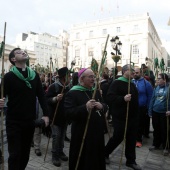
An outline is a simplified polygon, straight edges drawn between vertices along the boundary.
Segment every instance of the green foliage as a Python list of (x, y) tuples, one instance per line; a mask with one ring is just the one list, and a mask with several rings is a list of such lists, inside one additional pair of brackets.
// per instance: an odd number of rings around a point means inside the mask
[(2, 55), (4, 47), (4, 42), (2, 40), (0, 50), (0, 57), (1, 59)]
[(98, 72), (98, 63), (97, 62), (93, 57), (91, 63), (91, 68), (94, 73), (97, 74)]
[(164, 74), (165, 69), (165, 67), (164, 69), (165, 63), (163, 57), (160, 62), (160, 66), (161, 72), (163, 72)]

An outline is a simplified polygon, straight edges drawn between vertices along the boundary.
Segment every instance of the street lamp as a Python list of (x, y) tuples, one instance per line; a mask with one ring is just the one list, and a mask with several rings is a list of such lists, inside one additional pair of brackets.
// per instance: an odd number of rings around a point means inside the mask
[(75, 58), (74, 61), (73, 59), (71, 63), (71, 67), (70, 71), (73, 72), (72, 70), (76, 63), (76, 62)]
[(111, 45), (112, 47), (115, 52), (116, 53), (112, 52), (111, 51), (112, 58), (115, 63), (114, 76), (116, 76), (115, 73), (115, 72), (117, 68), (117, 64), (121, 58), (121, 54), (122, 55), (120, 51), (122, 46), (122, 44), (120, 40), (119, 42), (119, 38), (117, 35), (116, 37), (112, 37), (111, 41), (110, 39)]
[(73, 67), (76, 63), (75, 58), (71, 63), (71, 67)]

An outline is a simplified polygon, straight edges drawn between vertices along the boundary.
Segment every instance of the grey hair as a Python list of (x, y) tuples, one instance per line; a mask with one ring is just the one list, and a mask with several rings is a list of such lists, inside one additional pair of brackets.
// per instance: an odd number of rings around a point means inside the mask
[(131, 67), (132, 69), (133, 67), (133, 66), (129, 64), (127, 64), (123, 66), (122, 69), (122, 76), (125, 72), (126, 71)]

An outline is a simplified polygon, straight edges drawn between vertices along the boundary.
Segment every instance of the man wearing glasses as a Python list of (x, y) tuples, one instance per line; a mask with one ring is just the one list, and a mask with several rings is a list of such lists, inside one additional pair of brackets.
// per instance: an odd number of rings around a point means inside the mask
[(78, 77), (79, 85), (73, 86), (71, 90), (67, 94), (65, 100), (65, 109), (67, 118), (72, 121), (71, 138), (70, 148), (69, 155), (69, 170), (75, 170), (83, 138), (89, 112), (91, 112), (91, 116), (89, 122), (84, 142), (83, 148), (78, 166), (78, 170), (106, 170), (105, 164), (104, 151), (104, 127), (105, 129), (104, 122), (104, 114), (107, 110), (106, 104), (102, 103), (101, 96), (99, 91), (96, 92), (95, 99), (92, 99), (93, 94), (94, 90), (95, 76), (91, 69), (82, 68), (78, 73)]
[(4, 79), (4, 92), (5, 96), (8, 96), (8, 101), (7, 106), (8, 106), (6, 118), (6, 127), (8, 146), (9, 157), (8, 160), (8, 170), (24, 170), (26, 167), (29, 159), (30, 149), (34, 131), (35, 126), (34, 121), (36, 118), (36, 98), (37, 96), (43, 111), (43, 115), (42, 119), (44, 120), (46, 127), (49, 121), (47, 107), (44, 94), (39, 76), (36, 72), (27, 66), (26, 63), (28, 59), (28, 55), (23, 51), (19, 48), (15, 48), (10, 52), (9, 56), (9, 60), (13, 66), (9, 72), (5, 74)]

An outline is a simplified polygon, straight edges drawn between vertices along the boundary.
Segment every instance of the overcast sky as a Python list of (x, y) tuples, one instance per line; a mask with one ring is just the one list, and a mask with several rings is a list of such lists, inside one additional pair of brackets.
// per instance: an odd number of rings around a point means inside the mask
[(72, 24), (77, 23), (94, 20), (97, 19), (101, 19), (110, 17), (123, 16), (130, 14), (140, 14), (148, 12), (158, 33), (158, 34), (163, 42), (170, 42), (170, 26), (167, 25), (170, 15), (170, 0), (162, 0), (158, 2), (155, 0), (3, 0), (0, 4), (0, 35), (3, 35), (4, 29), (4, 23), (6, 20), (7, 24), (6, 43), (11, 44), (15, 42), (15, 36), (19, 33), (31, 31), (40, 33), (45, 32), (55, 35), (58, 34), (58, 29), (64, 29), (68, 30)]

